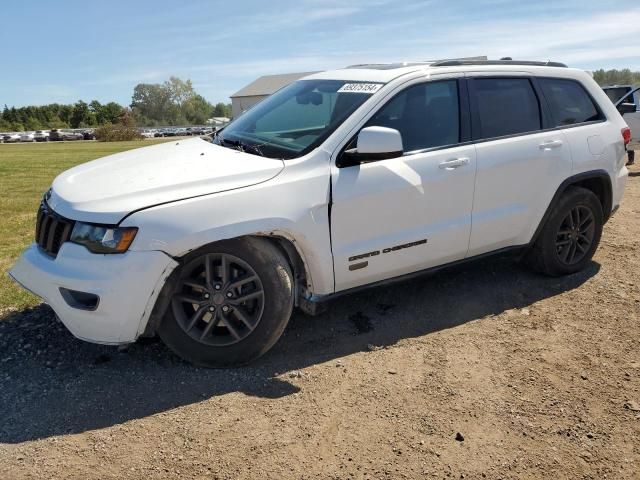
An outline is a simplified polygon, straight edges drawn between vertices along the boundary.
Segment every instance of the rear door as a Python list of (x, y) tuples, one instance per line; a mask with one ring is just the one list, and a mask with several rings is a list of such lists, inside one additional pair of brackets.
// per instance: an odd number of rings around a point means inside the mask
[(562, 130), (550, 130), (551, 124), (544, 107), (544, 100), (534, 79), (527, 76), (499, 74), (500, 76), (487, 75), (479, 76), (470, 75), (469, 80), (473, 138), (476, 143), (477, 169), (472, 217), (472, 228), (468, 256), (474, 256), (512, 246), (528, 244), (554, 194), (561, 182), (571, 174), (572, 162), (570, 149)]
[(632, 113), (628, 113), (623, 115), (624, 120), (626, 121), (631, 130), (632, 137), (630, 142), (636, 146), (640, 144), (640, 88), (636, 88), (619, 101), (616, 105), (623, 103), (633, 103), (636, 107), (636, 111)]

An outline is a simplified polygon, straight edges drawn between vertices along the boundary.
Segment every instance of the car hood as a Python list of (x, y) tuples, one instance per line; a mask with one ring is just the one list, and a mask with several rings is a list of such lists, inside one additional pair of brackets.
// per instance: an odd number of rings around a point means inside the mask
[(54, 181), (46, 203), (59, 214), (70, 219), (97, 223), (116, 224), (130, 212), (169, 202), (250, 186), (272, 179), (284, 169), (284, 161), (249, 154), (237, 150), (220, 147), (202, 139), (197, 138), (184, 141), (170, 142), (115, 154), (77, 166), (59, 175)]

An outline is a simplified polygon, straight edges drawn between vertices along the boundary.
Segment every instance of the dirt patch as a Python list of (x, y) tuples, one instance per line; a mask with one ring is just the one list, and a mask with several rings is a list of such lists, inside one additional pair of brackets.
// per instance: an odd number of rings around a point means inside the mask
[(267, 356), (249, 368), (211, 371), (187, 366), (156, 341), (146, 341), (124, 349), (87, 344), (74, 339), (44, 306), (22, 311), (7, 311), (0, 325), (0, 478), (257, 478), (358, 478), (556, 478), (563, 479), (640, 478), (640, 277), (640, 168), (634, 165), (622, 208), (608, 224), (594, 262), (583, 273), (556, 280), (535, 275), (510, 259), (487, 260), (402, 285), (382, 288), (337, 300), (326, 315), (311, 318), (296, 314), (283, 338)]

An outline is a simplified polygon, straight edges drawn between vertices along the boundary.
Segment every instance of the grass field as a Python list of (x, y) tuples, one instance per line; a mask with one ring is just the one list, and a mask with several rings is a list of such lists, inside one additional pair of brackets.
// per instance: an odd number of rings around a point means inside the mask
[(41, 197), (59, 173), (78, 164), (114, 153), (168, 141), (169, 139), (106, 143), (98, 142), (76, 142), (17, 144), (0, 144), (0, 312), (7, 309), (22, 308), (39, 303), (38, 299), (13, 283), (7, 272), (23, 249), (33, 241), (35, 218)]

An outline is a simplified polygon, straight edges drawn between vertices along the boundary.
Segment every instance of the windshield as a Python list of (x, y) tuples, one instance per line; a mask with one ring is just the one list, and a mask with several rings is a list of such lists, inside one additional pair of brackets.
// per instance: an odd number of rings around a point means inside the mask
[(361, 83), (340, 80), (302, 80), (293, 83), (272, 95), (236, 119), (214, 137), (213, 142), (219, 145), (240, 149), (249, 153), (274, 158), (291, 159), (304, 155), (318, 146), (349, 116), (373, 94), (380, 88), (383, 84)]

